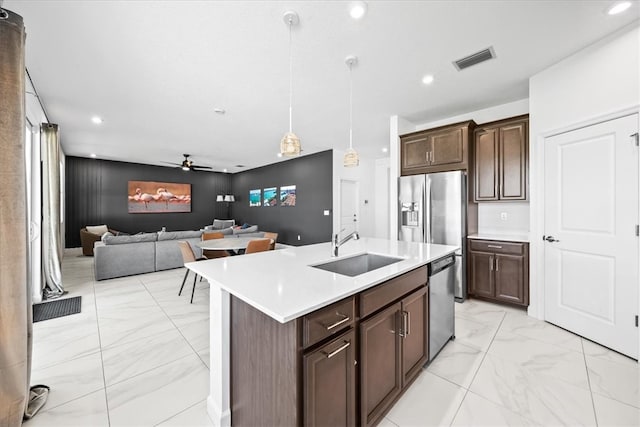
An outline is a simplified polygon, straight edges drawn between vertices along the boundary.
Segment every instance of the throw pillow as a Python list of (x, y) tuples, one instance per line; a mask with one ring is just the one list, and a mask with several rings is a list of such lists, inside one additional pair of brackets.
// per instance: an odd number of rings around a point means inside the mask
[(214, 219), (213, 224), (213, 228), (216, 229), (221, 229), (231, 227), (235, 225), (235, 220), (231, 219), (230, 220)]
[(90, 233), (102, 236), (105, 233), (109, 231), (107, 225), (100, 225), (96, 226), (86, 226), (87, 231)]
[(248, 223), (244, 223), (241, 227), (242, 229), (246, 229), (250, 227), (250, 225)]
[(102, 235), (101, 237), (101, 241), (104, 242), (106, 237), (107, 239), (110, 236), (114, 236), (114, 234), (110, 232), (107, 231), (107, 232)]

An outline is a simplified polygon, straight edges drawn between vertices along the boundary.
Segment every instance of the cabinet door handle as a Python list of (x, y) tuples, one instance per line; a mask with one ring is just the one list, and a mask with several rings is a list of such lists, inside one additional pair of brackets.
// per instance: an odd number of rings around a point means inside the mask
[(325, 354), (326, 358), (331, 358), (345, 349), (351, 345), (351, 342), (349, 341), (344, 341), (344, 344), (335, 350), (329, 353), (323, 351), (323, 354)]
[(496, 257), (495, 260), (495, 271), (499, 271), (499, 258)]
[(338, 316), (342, 318), (341, 319), (334, 323), (330, 325), (323, 325), (328, 331), (333, 329), (349, 321), (350, 317), (346, 315), (336, 312), (337, 317)]
[(487, 245), (488, 248), (491, 248), (502, 249), (502, 246), (498, 245)]
[(404, 333), (405, 338), (410, 335), (410, 312), (406, 311), (403, 311), (403, 314), (405, 322), (404, 330), (405, 334)]
[(489, 259), (489, 263), (490, 271), (493, 271), (494, 267), (493, 266), (493, 256), (490, 256)]

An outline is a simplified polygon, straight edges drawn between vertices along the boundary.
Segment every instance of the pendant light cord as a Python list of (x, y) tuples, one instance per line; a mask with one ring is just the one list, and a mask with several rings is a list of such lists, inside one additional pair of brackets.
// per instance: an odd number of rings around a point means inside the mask
[(2, 0), (0, 0), (0, 20), (5, 20), (9, 18), (9, 16), (8, 12), (3, 9), (3, 5), (4, 1)]
[(292, 17), (289, 20), (289, 69), (290, 73), (289, 92), (289, 132), (292, 133), (292, 75), (292, 62), (293, 64), (292, 57)]
[(353, 130), (352, 125), (353, 107), (353, 103), (352, 72), (352, 68), (353, 64), (351, 61), (349, 64), (349, 77), (350, 99), (350, 104), (349, 127), (349, 148), (352, 149), (352, 136)]

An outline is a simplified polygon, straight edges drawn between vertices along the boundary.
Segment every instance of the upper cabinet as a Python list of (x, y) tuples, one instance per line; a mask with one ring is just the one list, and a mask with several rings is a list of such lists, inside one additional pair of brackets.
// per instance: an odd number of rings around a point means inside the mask
[(528, 200), (528, 115), (525, 115), (477, 126), (474, 135), (474, 201)]
[(401, 175), (408, 175), (456, 170), (467, 170), (469, 162), (469, 139), (473, 132), (475, 124), (472, 120), (459, 123), (411, 133), (401, 136)]

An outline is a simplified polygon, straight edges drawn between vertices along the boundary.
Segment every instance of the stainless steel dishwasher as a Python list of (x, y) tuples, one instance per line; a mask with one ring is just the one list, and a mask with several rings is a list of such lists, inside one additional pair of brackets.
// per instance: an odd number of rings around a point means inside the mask
[(429, 272), (429, 360), (432, 360), (439, 352), (449, 339), (455, 339), (454, 287), (456, 280), (456, 270), (455, 266), (457, 259), (453, 254), (430, 263)]

